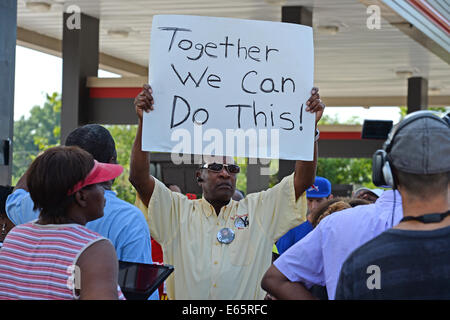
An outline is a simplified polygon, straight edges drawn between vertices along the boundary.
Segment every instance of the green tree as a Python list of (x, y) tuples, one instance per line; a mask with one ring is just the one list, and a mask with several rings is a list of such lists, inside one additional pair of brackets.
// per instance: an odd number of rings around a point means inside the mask
[(109, 130), (115, 141), (117, 153), (117, 161), (124, 167), (124, 171), (115, 181), (112, 187), (113, 191), (117, 193), (119, 198), (134, 204), (136, 196), (136, 193), (134, 188), (128, 180), (129, 176), (130, 160), (132, 146), (136, 135), (137, 127), (136, 125), (108, 125), (104, 126)]
[[(13, 172), (13, 177), (12, 181), (14, 185), (25, 172), (38, 153), (52, 147), (60, 144), (60, 126), (61, 104), (61, 96), (56, 92), (47, 96), (43, 106), (34, 106), (30, 112), (30, 116), (26, 118), (23, 115), (19, 120), (15, 121), (14, 128)], [(105, 127), (108, 129), (115, 140), (118, 158), (118, 163), (124, 167), (124, 173), (116, 179), (113, 188), (120, 198), (131, 203), (135, 202), (135, 191), (128, 181), (129, 173), (129, 164), (131, 149), (136, 132), (137, 126), (123, 125), (110, 125)]]
[(12, 172), (13, 176), (12, 183), (16, 184), (18, 180), (25, 172), (32, 161), (37, 155), (41, 151), (51, 146), (60, 144), (60, 126), (61, 96), (56, 92), (50, 95), (46, 94), (46, 100), (42, 107), (37, 105), (32, 108), (30, 112), (30, 116), (26, 118), (23, 116), (18, 120), (14, 124), (13, 164), (13, 168)]
[(317, 175), (327, 178), (333, 184), (352, 184), (358, 187), (363, 186), (371, 188), (375, 187), (372, 182), (372, 159), (366, 158), (318, 158)]
[(240, 171), (238, 175), (237, 174), (236, 189), (243, 191), (245, 194), (247, 191), (247, 175), (246, 177), (247, 171), (247, 160), (249, 159), (246, 159), (245, 163), (237, 163), (240, 167)]
[(340, 120), (338, 115), (336, 114), (333, 116), (327, 115), (323, 115), (321, 119), (318, 124), (321, 125), (339, 125), (337, 124), (349, 125), (362, 124), (363, 120), (359, 117), (357, 116), (353, 116), (345, 121)]
[[(442, 113), (448, 112), (450, 111), (450, 107), (431, 107), (427, 110), (434, 111)], [(407, 114), (407, 110), (409, 109), (405, 106), (401, 106), (400, 109), (399, 113), (400, 111), (401, 121)]]
[[(375, 187), (372, 182), (371, 174), (372, 172), (372, 159), (366, 158), (318, 158), (317, 175), (327, 178), (332, 184), (352, 184), (358, 187), (363, 186), (371, 188)], [(326, 115), (324, 115), (318, 124), (323, 125), (345, 124), (349, 125), (362, 123), (362, 119), (356, 116), (354, 116), (344, 122), (340, 121), (337, 114), (333, 117)]]

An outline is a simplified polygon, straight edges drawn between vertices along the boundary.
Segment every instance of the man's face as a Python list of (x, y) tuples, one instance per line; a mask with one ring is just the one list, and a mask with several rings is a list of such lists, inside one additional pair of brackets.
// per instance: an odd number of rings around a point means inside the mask
[[(200, 183), (202, 187), (204, 196), (207, 200), (228, 202), (234, 194), (236, 186), (236, 174), (228, 171), (225, 166), (221, 170), (217, 172), (206, 168), (200, 169), (197, 175), (199, 177), (203, 180)], [(227, 158), (219, 158), (215, 157), (214, 162), (208, 162), (206, 163), (229, 164), (234, 164), (233, 159)]]
[(320, 205), (322, 203), (326, 202), (328, 199), (328, 197), (324, 197), (322, 198), (309, 198), (307, 199), (308, 213), (309, 213), (314, 209)]
[(363, 190), (359, 192), (353, 197), (360, 199), (366, 200), (372, 203), (374, 203), (378, 198), (378, 196), (372, 192), (368, 190)]

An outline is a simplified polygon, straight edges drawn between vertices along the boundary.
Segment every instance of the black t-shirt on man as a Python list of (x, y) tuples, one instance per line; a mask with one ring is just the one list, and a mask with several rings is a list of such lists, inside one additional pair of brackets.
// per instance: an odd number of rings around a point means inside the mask
[(335, 299), (367, 299), (386, 300), (409, 299), (450, 299), (450, 226), (430, 231), (423, 231), (392, 229), (386, 231), (357, 249), (349, 256), (343, 265), (337, 287)]

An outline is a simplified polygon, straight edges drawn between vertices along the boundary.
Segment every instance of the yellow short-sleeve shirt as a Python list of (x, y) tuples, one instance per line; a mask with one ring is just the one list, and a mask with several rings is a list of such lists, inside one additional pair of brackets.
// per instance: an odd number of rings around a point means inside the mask
[[(285, 233), (305, 220), (307, 208), (306, 192), (296, 201), (292, 174), (283, 179), (280, 183), (265, 191), (250, 194), (238, 202), (231, 200), (217, 215), (213, 207), (204, 199), (190, 200), (182, 194), (170, 191), (163, 183), (155, 179), (155, 187), (147, 210), (147, 219), (152, 237), (161, 244), (163, 251), (164, 263), (174, 265), (175, 271), (167, 280), (167, 291), (169, 299), (244, 299), (251, 300), (264, 298), (265, 294), (260, 285), (262, 277), (271, 264), (273, 244)], [(228, 244), (220, 243), (216, 237), (221, 228), (231, 228), (235, 234), (234, 240)], [(235, 221), (242, 216), (247, 223), (245, 227)], [(144, 212), (147, 208), (138, 198), (137, 204)]]

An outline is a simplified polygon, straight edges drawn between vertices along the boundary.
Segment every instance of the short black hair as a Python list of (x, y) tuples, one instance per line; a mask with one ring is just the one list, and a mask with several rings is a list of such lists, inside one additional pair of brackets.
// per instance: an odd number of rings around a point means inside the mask
[(414, 174), (401, 171), (394, 168), (394, 176), (396, 180), (396, 184), (401, 186), (409, 193), (413, 196), (419, 197), (423, 197), (425, 202), (428, 197), (436, 195), (444, 192), (448, 192), (448, 186), (449, 182), (450, 172), (446, 172), (434, 174)]
[(67, 138), (65, 144), (67, 146), (77, 146), (88, 152), (98, 161), (104, 163), (108, 163), (113, 157), (114, 161), (117, 157), (114, 139), (113, 138), (108, 130), (102, 126), (97, 124), (89, 124), (78, 128), (71, 132)]
[(366, 205), (371, 204), (371, 202), (363, 199), (356, 198), (352, 198), (348, 200), (348, 202), (351, 207), (355, 207), (361, 205)]
[(164, 183), (167, 188), (169, 188), (171, 186), (175, 186), (179, 187), (177, 184), (173, 183)]

